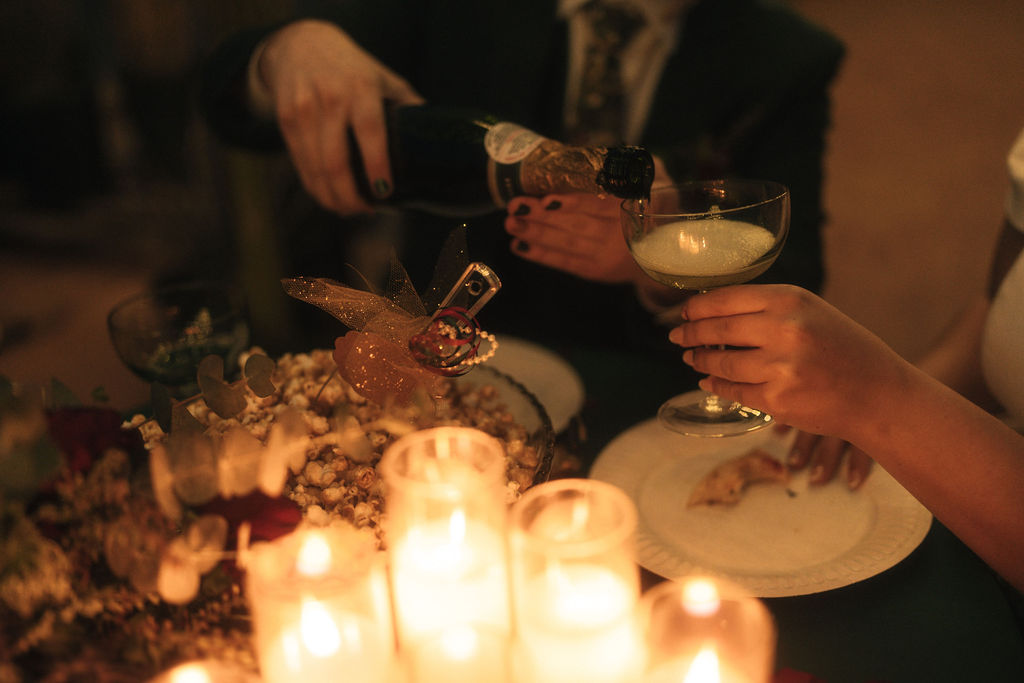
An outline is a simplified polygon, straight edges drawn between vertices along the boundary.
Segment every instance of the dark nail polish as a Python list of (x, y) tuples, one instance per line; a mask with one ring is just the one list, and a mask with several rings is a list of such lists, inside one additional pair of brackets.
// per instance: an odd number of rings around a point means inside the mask
[(524, 216), (530, 213), (530, 207), (525, 204), (520, 204), (514, 212), (514, 216)]
[(374, 181), (373, 186), (373, 191), (376, 198), (382, 199), (388, 197), (391, 193), (391, 184), (385, 179), (381, 178)]
[(557, 210), (557, 209), (561, 208), (562, 204), (559, 200), (553, 200), (547, 204), (544, 208), (549, 211)]

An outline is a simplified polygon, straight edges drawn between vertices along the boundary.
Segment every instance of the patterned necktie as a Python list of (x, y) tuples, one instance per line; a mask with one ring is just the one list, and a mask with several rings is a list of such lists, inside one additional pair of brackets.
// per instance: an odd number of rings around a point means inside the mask
[(622, 143), (625, 132), (626, 102), (621, 70), (621, 56), (624, 49), (643, 23), (643, 16), (638, 12), (620, 3), (613, 4), (599, 0), (592, 0), (581, 8), (591, 26), (591, 35), (585, 51), (575, 123), (568, 132), (567, 140), (575, 144), (610, 146)]

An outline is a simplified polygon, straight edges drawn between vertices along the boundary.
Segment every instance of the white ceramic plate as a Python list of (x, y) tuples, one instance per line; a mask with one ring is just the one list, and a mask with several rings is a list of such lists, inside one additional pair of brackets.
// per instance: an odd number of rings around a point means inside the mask
[(488, 361), (487, 365), (513, 378), (534, 395), (547, 411), (555, 433), (561, 432), (568, 424), (569, 420), (580, 411), (584, 397), (583, 383), (576, 371), (567, 361), (548, 349), (523, 339), (501, 335), (498, 339), (499, 346), (493, 359)]
[(662, 428), (655, 419), (638, 424), (614, 439), (600, 454), (589, 476), (617, 485), (629, 494), (639, 509), (637, 540), (638, 562), (648, 570), (670, 579), (701, 572), (732, 580), (759, 597), (793, 596), (824, 591), (859, 582), (897, 564), (919, 545), (930, 528), (931, 514), (881, 467), (874, 466), (867, 481), (856, 493), (837, 480), (822, 486), (809, 487), (805, 470), (793, 474), (788, 488), (777, 484), (752, 484), (738, 505), (687, 508), (685, 503), (695, 485), (720, 462), (759, 446), (783, 461), (790, 441), (767, 428), (740, 436), (719, 439), (682, 436)]

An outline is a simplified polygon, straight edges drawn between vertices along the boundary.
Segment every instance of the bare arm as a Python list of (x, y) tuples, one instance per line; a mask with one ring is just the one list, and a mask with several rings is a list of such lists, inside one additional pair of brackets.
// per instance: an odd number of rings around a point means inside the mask
[[(1024, 248), (1024, 234), (1006, 220), (995, 249), (990, 270), (988, 291), (979, 294), (971, 300), (949, 326), (935, 345), (915, 364), (922, 370), (988, 411), (998, 413), (1001, 407), (988, 389), (981, 368), (981, 346), (983, 330), (992, 299), (1008, 271)], [(790, 457), (790, 465), (795, 468), (812, 466), (811, 482), (817, 483), (831, 480), (846, 455), (846, 479), (853, 489), (867, 476), (871, 458), (862, 451), (845, 443), (833, 436), (823, 437), (803, 431), (797, 435)]]
[[(835, 435), (868, 452), (958, 536), (1015, 586), (1024, 590), (1024, 506), (1019, 503), (1024, 486), (1024, 438), (987, 412), (899, 356), (880, 339), (813, 294), (790, 286), (742, 286), (727, 288), (689, 299), (684, 306), (685, 322), (671, 332), (671, 339), (687, 349), (683, 359), (710, 377), (702, 381), (703, 388), (769, 412), (782, 421), (806, 431)], [(737, 348), (723, 349), (705, 348), (722, 344)]]

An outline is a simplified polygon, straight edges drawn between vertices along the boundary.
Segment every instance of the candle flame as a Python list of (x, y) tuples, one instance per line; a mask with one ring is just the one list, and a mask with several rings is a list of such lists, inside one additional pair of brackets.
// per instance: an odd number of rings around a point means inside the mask
[(456, 509), (452, 514), (449, 520), (449, 539), (452, 544), (461, 544), (465, 542), (467, 524), (465, 512), (461, 509)]
[(569, 530), (575, 535), (582, 534), (588, 523), (590, 515), (590, 506), (586, 500), (580, 499), (575, 499), (572, 504), (571, 511), (571, 517), (569, 526)]
[(440, 646), (444, 654), (451, 659), (457, 661), (467, 661), (475, 655), (479, 648), (479, 637), (475, 629), (467, 625), (460, 625), (445, 630), (441, 638)]
[(423, 570), (435, 573), (446, 573), (464, 571), (473, 560), (472, 554), (466, 543), (467, 531), (467, 518), (464, 510), (457, 509), (452, 512), (445, 525), (438, 528), (428, 530), (417, 526), (412, 528), (407, 537), (408, 553), (413, 566)]
[(552, 610), (560, 622), (588, 628), (607, 623), (619, 618), (629, 609), (629, 596), (620, 579), (610, 572), (590, 569), (583, 571), (577, 566), (568, 572), (556, 564), (547, 568), (547, 580), (553, 600)]
[(171, 673), (170, 678), (170, 683), (212, 683), (212, 679), (209, 672), (206, 667), (198, 663), (188, 663), (175, 668)]
[(323, 658), (331, 656), (339, 650), (342, 638), (339, 628), (324, 605), (316, 600), (307, 599), (302, 603), (300, 629), (303, 644), (308, 651), (315, 656)]
[(320, 576), (326, 574), (331, 565), (331, 548), (324, 536), (319, 533), (311, 532), (306, 534), (299, 549), (296, 561), (296, 568), (299, 573), (305, 576)]
[(710, 647), (703, 647), (694, 659), (682, 683), (721, 683), (718, 657), (716, 651)]
[(683, 587), (682, 596), (683, 607), (686, 612), (696, 617), (707, 617), (717, 612), (720, 606), (720, 595), (714, 582), (704, 578), (696, 578), (687, 581)]

